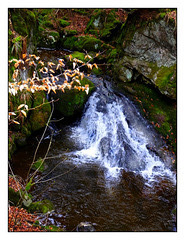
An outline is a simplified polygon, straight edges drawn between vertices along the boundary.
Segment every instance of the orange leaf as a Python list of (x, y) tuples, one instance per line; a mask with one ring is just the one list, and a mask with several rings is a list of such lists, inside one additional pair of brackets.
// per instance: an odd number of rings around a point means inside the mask
[(23, 110), (21, 110), (21, 112), (26, 118), (27, 116), (27, 115), (25, 111)]
[(69, 60), (71, 61), (73, 57), (71, 56), (73, 55), (69, 55)]
[(22, 57), (23, 59), (26, 58), (27, 54), (25, 52), (23, 55), (22, 53)]
[(22, 105), (19, 105), (17, 109), (18, 109), (18, 110), (22, 108), (25, 104), (20, 104)]
[(15, 124), (20, 124), (18, 121), (12, 120)]
[(93, 66), (95, 66), (96, 69), (98, 69), (98, 67), (96, 63), (94, 63)]

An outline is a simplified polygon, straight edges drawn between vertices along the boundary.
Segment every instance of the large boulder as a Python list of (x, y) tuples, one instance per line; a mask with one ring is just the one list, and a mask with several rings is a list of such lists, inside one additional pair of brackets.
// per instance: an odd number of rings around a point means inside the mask
[(134, 30), (134, 32), (132, 28), (132, 35), (128, 29), (127, 33), (130, 37), (129, 39), (126, 35), (123, 40), (124, 52), (124, 56), (118, 60), (114, 67), (115, 74), (121, 81), (128, 82), (135, 80), (138, 76), (142, 76), (142, 79), (146, 82), (151, 84), (157, 88), (161, 93), (172, 99), (176, 99), (176, 31), (175, 22), (167, 21), (163, 19), (156, 19), (147, 23), (143, 28), (143, 24), (139, 27)]
[(62, 90), (57, 90), (55, 95), (52, 92), (52, 97), (57, 100), (58, 98), (59, 100), (55, 102), (55, 111), (57, 111), (61, 116), (69, 118), (74, 116), (77, 115), (83, 111), (83, 108), (86, 102), (91, 94), (95, 89), (95, 87), (93, 83), (89, 80), (87, 78), (83, 78), (85, 79), (81, 80), (81, 86), (85, 86), (87, 83), (89, 86), (89, 92), (88, 94), (84, 91), (76, 89), (70, 89), (72, 90), (65, 89), (65, 92), (60, 91)]

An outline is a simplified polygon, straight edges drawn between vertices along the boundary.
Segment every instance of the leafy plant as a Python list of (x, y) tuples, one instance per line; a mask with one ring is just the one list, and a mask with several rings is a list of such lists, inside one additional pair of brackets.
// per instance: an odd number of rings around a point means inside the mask
[(12, 54), (15, 54), (16, 55), (20, 53), (22, 49), (22, 38), (23, 37), (19, 36), (15, 38), (13, 38), (12, 43), (12, 51), (11, 49)]

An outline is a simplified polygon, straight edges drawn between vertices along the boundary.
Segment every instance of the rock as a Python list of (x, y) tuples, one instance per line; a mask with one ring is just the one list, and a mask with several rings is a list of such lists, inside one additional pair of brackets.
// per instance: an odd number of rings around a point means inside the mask
[(56, 94), (52, 94), (52, 95), (54, 99), (58, 99), (59, 97), (59, 101), (56, 101), (55, 104), (55, 109), (61, 116), (66, 117), (72, 117), (80, 113), (82, 113), (84, 105), (91, 94), (95, 89), (95, 87), (93, 83), (89, 80), (87, 78), (83, 78), (85, 79), (81, 80), (81, 86), (86, 86), (84, 85), (89, 84), (89, 91), (88, 96), (85, 91), (80, 91), (76, 89), (69, 90), (65, 90), (65, 94), (61, 91), (56, 91)]
[(88, 24), (87, 23), (86, 32), (87, 32), (94, 35), (98, 35), (101, 39), (106, 40), (110, 40), (115, 36), (113, 36), (117, 30), (121, 27), (121, 23), (118, 19), (116, 13), (117, 10), (115, 9), (110, 10), (112, 11), (107, 11), (104, 9), (98, 9), (94, 11), (94, 15), (92, 15), (90, 20)]
[(23, 135), (16, 140), (16, 144), (21, 147), (21, 146), (25, 146), (27, 143), (27, 137)]
[(34, 212), (46, 213), (51, 211), (54, 210), (54, 206), (53, 206), (52, 202), (47, 199), (44, 200), (36, 202), (32, 202), (28, 208), (29, 211), (33, 213)]
[[(131, 36), (129, 40), (125, 35), (124, 42), (124, 55), (117, 62), (114, 67), (115, 74), (121, 81), (126, 82), (135, 81), (133, 71), (137, 72), (137, 76), (142, 76), (144, 81), (153, 85), (164, 95), (172, 99), (176, 99), (176, 30), (173, 24), (166, 21), (162, 19), (160, 20), (154, 19), (156, 20), (149, 22), (144, 28), (141, 23), (141, 27), (135, 29), (135, 31), (129, 27), (128, 30), (127, 35)], [(128, 33), (132, 31), (132, 34)]]
[(10, 203), (10, 204), (17, 205), (18, 204), (20, 200), (20, 196), (19, 191), (16, 192), (13, 188), (9, 187), (8, 190), (8, 199)]
[(45, 31), (40, 31), (40, 33), (37, 45), (41, 47), (52, 48), (56, 48), (58, 45), (58, 43), (60, 39), (60, 35), (57, 31), (51, 30), (43, 30)]
[(96, 231), (94, 227), (92, 226), (93, 225), (88, 222), (80, 222), (82, 223), (78, 224), (77, 229), (76, 227), (77, 232), (95, 232)]
[[(46, 124), (51, 113), (51, 107), (49, 103), (47, 104), (45, 104), (40, 107), (33, 110), (32, 111), (29, 120), (33, 132), (38, 130), (44, 127), (45, 127)], [(38, 106), (42, 104), (43, 102), (47, 103), (49, 101), (46, 99), (46, 95), (44, 91), (38, 91), (40, 92), (35, 92), (33, 95), (33, 108)]]

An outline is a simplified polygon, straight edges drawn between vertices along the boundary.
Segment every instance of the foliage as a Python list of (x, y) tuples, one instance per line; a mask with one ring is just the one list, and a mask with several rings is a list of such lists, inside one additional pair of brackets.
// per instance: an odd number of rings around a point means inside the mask
[[(70, 90), (75, 89), (79, 91), (84, 91), (87, 95), (89, 92), (89, 83), (82, 86), (81, 82), (84, 78), (84, 73), (80, 71), (81, 67), (86, 67), (92, 71), (93, 67), (98, 68), (96, 63), (91, 64), (92, 57), (87, 54), (84, 58), (84, 61), (80, 60), (75, 57), (71, 55), (68, 56), (69, 61), (71, 61), (74, 69), (65, 69), (65, 63), (64, 59), (59, 59), (57, 64), (50, 62), (45, 63), (45, 62), (41, 60), (39, 56), (23, 54), (22, 59), (18, 59), (20, 60), (14, 58), (9, 61), (10, 66), (13, 65), (15, 69), (12, 76), (12, 82), (9, 82), (9, 93), (14, 96), (17, 95), (18, 91), (23, 92), (21, 91), (25, 90), (32, 93), (44, 91), (49, 94), (52, 90), (55, 94), (57, 90), (64, 93), (66, 90)], [(16, 124), (20, 124), (20, 122), (16, 120), (19, 115), (26, 118), (30, 109), (27, 104), (20, 104), (15, 112), (9, 112), (9, 122), (12, 122)], [(32, 73), (30, 77), (24, 78), (27, 72)], [(32, 109), (34, 109), (38, 106), (36, 102)], [(89, 61), (85, 61), (86, 58)], [(41, 76), (41, 78), (38, 77)]]
[(43, 232), (44, 230), (39, 226), (34, 226), (34, 222), (36, 221), (37, 217), (36, 215), (28, 213), (27, 210), (13, 206), (9, 206), (8, 226), (8, 228), (9, 232)]
[(33, 164), (32, 169), (36, 170), (37, 169), (41, 172), (43, 172), (45, 167), (44, 167), (43, 163), (42, 158), (40, 158)]

